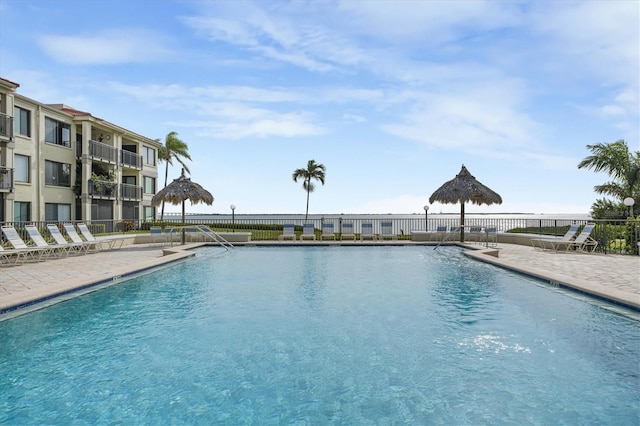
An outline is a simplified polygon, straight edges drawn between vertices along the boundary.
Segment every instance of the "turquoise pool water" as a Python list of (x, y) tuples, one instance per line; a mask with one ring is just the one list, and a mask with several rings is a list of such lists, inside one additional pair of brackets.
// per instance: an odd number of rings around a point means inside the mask
[(270, 248), (249, 247), (236, 249), (223, 256), (211, 256), (212, 250), (201, 250), (195, 259), (44, 309), (0, 323), (0, 425), (51, 424), (313, 424), (560, 424), (637, 425), (640, 421), (640, 323), (630, 318), (530, 280), (465, 258), (458, 248), (398, 247), (346, 247)]

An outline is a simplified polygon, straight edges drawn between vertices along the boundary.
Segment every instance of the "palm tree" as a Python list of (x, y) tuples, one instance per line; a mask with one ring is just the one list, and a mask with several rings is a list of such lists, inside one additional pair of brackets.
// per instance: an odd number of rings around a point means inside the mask
[[(165, 161), (166, 163), (164, 185), (166, 188), (168, 177), (168, 169), (169, 165), (173, 165), (173, 161), (174, 159), (181, 164), (184, 169), (187, 173), (191, 173), (189, 169), (182, 159), (185, 158), (191, 160), (187, 144), (178, 137), (178, 132), (172, 131), (166, 135), (164, 145), (158, 150), (158, 157), (159, 161)], [(165, 204), (163, 200), (161, 210), (161, 220), (163, 220)]]
[(584, 168), (591, 169), (596, 172), (604, 171), (613, 178), (612, 181), (593, 187), (596, 193), (612, 196), (621, 202), (628, 197), (632, 197), (636, 202), (636, 207), (640, 202), (640, 151), (632, 152), (624, 140), (620, 140), (610, 143), (601, 143), (586, 146), (593, 153), (581, 161), (578, 165), (579, 169)]
[(298, 179), (303, 179), (303, 189), (305, 189), (307, 193), (305, 220), (307, 219), (309, 206), (309, 194), (314, 191), (315, 187), (311, 179), (319, 180), (324, 186), (325, 180), (325, 175), (326, 169), (324, 165), (316, 163), (315, 160), (309, 160), (306, 168), (300, 168), (295, 170), (292, 175), (294, 182), (298, 182)]

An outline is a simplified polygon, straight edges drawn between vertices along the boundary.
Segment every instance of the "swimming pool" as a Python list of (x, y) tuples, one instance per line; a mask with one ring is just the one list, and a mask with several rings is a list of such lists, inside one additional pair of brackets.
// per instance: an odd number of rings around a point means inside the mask
[(211, 249), (201, 249), (196, 258), (91, 294), (0, 323), (0, 424), (332, 424), (637, 424), (640, 420), (640, 324), (635, 320), (528, 279), (466, 258), (458, 248), (398, 247), (244, 247), (216, 257)]

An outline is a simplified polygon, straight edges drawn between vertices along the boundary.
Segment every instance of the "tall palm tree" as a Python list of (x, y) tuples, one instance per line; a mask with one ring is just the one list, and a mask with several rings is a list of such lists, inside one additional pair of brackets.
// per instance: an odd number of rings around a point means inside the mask
[[(166, 163), (165, 174), (164, 187), (167, 187), (168, 175), (168, 169), (169, 165), (173, 165), (174, 158), (184, 169), (187, 173), (191, 173), (188, 167), (184, 162), (182, 158), (185, 158), (191, 160), (187, 144), (178, 137), (178, 132), (172, 131), (166, 135), (164, 145), (158, 150), (158, 157), (159, 161), (163, 161)], [(163, 200), (161, 210), (161, 220), (163, 220), (165, 204)]]
[(589, 149), (593, 154), (585, 158), (577, 165), (579, 169), (584, 168), (591, 169), (596, 172), (605, 171), (613, 180), (594, 187), (596, 193), (612, 196), (621, 202), (627, 197), (635, 198), (636, 204), (640, 204), (640, 151), (632, 152), (624, 140), (619, 140), (611, 143), (600, 143), (593, 145), (587, 145), (587, 149)]
[(298, 179), (303, 179), (303, 189), (306, 189), (307, 194), (305, 220), (307, 219), (309, 206), (309, 194), (314, 191), (315, 187), (311, 179), (319, 180), (324, 186), (326, 167), (322, 164), (316, 163), (315, 160), (309, 160), (306, 168), (300, 168), (295, 170), (292, 175), (294, 182), (298, 182)]

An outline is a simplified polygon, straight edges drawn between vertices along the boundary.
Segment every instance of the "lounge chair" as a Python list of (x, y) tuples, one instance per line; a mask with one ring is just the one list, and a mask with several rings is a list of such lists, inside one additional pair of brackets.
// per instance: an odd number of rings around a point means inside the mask
[(10, 249), (12, 250), (6, 250), (0, 243), (0, 265), (18, 265), (18, 263), (21, 259), (25, 259), (26, 252), (22, 250)]
[(593, 252), (599, 243), (591, 237), (591, 234), (595, 228), (595, 224), (586, 224), (578, 236), (572, 241), (554, 241), (551, 245), (554, 252), (564, 248), (565, 251), (569, 251), (573, 250), (585, 252)]
[(71, 223), (64, 223), (63, 227), (68, 237), (71, 239), (72, 243), (80, 245), (85, 249), (85, 252), (96, 252), (99, 250), (97, 244), (83, 239), (77, 232), (75, 226)]
[(291, 239), (292, 241), (296, 241), (295, 228), (294, 224), (284, 224), (283, 227), (283, 234), (278, 237), (279, 240), (282, 241), (286, 239)]
[(333, 223), (328, 222), (322, 224), (322, 229), (321, 240), (328, 239), (330, 239), (335, 240), (334, 225)]
[(352, 239), (355, 241), (356, 237), (354, 231), (354, 226), (352, 222), (343, 222), (341, 226), (341, 240), (344, 240), (345, 238)]
[(163, 233), (162, 228), (159, 226), (152, 226), (148, 229), (150, 229), (151, 242), (153, 245), (160, 244), (164, 245), (167, 242), (166, 233)]
[(376, 236), (373, 232), (373, 224), (369, 222), (364, 222), (366, 223), (362, 223), (361, 228), (360, 240), (362, 241), (368, 239), (370, 239), (374, 241), (378, 238)]
[(72, 248), (72, 245), (67, 243), (63, 244), (58, 244), (52, 245), (47, 242), (41, 234), (37, 227), (33, 225), (25, 225), (25, 230), (33, 243), (37, 247), (43, 249), (43, 256), (56, 256), (56, 257), (61, 255), (68, 256)]
[(300, 241), (301, 240), (309, 239), (316, 240), (315, 229), (315, 227), (313, 223), (306, 223), (304, 224), (303, 225), (303, 232), (300, 237)]
[(579, 225), (571, 225), (563, 237), (559, 239), (550, 237), (546, 238), (541, 238), (531, 239), (531, 243), (534, 248), (543, 250), (554, 249), (553, 242), (562, 243), (567, 243), (572, 241), (575, 239), (579, 229)]
[(467, 235), (469, 239), (470, 242), (482, 242), (483, 236), (483, 231), (482, 227), (478, 226), (471, 226)]
[(485, 228), (484, 239), (484, 243), (485, 243), (487, 247), (491, 245), (492, 246), (497, 246), (498, 243), (497, 238), (497, 228), (495, 227), (487, 227), (489, 228)]
[(96, 247), (99, 251), (105, 249), (105, 247), (110, 250), (122, 247), (123, 244), (126, 237), (95, 237), (90, 231), (87, 225), (83, 223), (78, 223), (77, 227), (81, 235), (86, 241), (90, 243), (94, 243)]
[(28, 246), (22, 239), (14, 227), (10, 226), (2, 226), (1, 229), (6, 239), (15, 251), (22, 252), (22, 260), (38, 261), (42, 260), (42, 256), (50, 252), (49, 250)]
[(448, 227), (446, 226), (437, 226), (435, 231), (432, 235), (435, 239), (435, 241), (439, 241), (443, 239), (444, 239), (447, 234)]
[(383, 240), (389, 238), (393, 240), (397, 240), (397, 235), (393, 233), (393, 223), (390, 221), (383, 221), (385, 222), (381, 222), (381, 230), (380, 239)]
[(68, 254), (83, 254), (88, 252), (89, 246), (83, 242), (69, 242), (64, 236), (61, 232), (57, 225), (53, 224), (47, 224), (47, 229), (49, 233), (56, 243), (61, 246), (67, 245), (70, 249)]
[(204, 236), (197, 227), (191, 226), (189, 226), (185, 228), (186, 234), (186, 238), (191, 242), (195, 242), (204, 241)]

